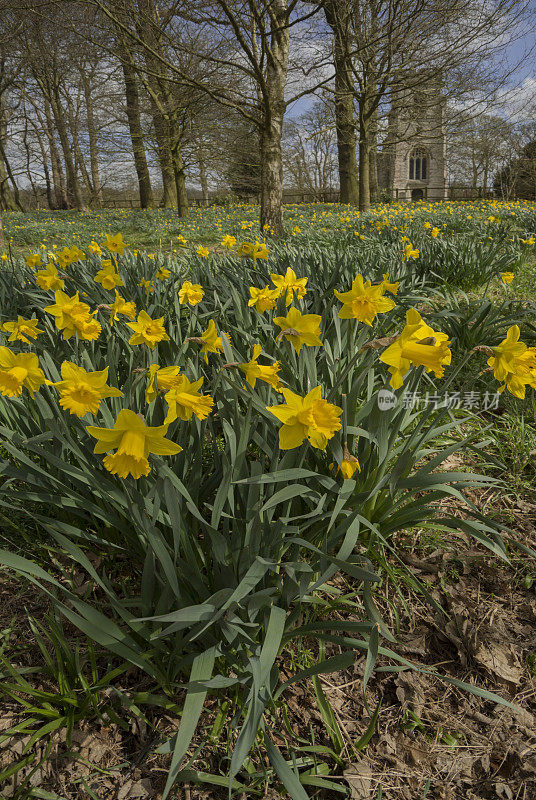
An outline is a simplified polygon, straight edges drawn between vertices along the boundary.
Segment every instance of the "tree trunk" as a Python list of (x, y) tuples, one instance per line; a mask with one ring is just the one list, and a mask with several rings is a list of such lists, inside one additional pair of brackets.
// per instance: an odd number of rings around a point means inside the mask
[(177, 206), (177, 195), (172, 154), (170, 143), (168, 126), (162, 114), (158, 108), (154, 100), (151, 98), (153, 120), (157, 145), (158, 159), (162, 178), (163, 192), (161, 207), (168, 208), (172, 208)]
[(324, 10), (328, 24), (331, 28), (334, 36), (333, 49), (333, 61), (335, 73), (335, 114), (340, 192), (340, 202), (355, 205), (359, 204), (359, 182), (356, 155), (356, 145), (357, 141), (353, 105), (351, 58), (348, 52), (349, 34), (349, 10), (346, 3), (342, 3), (337, 0), (327, 0), (324, 6)]
[(55, 197), (55, 209), (65, 209), (69, 208), (69, 204), (62, 166), (58, 150), (55, 139), (52, 114), (48, 100), (45, 97), (45, 114), (47, 123), (46, 130), (49, 146)]
[(370, 194), (371, 202), (378, 202), (379, 198), (378, 170), (377, 151), (377, 120), (378, 116), (376, 109), (371, 118), (369, 139), (370, 137), (369, 168)]
[(198, 150), (198, 160), (200, 180), (203, 201), (205, 205), (208, 205), (209, 197), (209, 190), (208, 185), (206, 165), (204, 151), (201, 140), (200, 139)]
[(272, 9), (274, 20), (272, 27), (270, 47), (267, 57), (267, 61), (261, 135), (260, 139), (261, 155), (261, 197), (260, 220), (261, 230), (270, 225), (274, 236), (280, 237), (283, 233), (282, 197), (283, 191), (283, 166), (281, 142), (284, 116), (286, 107), (284, 95), (288, 64), (289, 46), (289, 37), (287, 0), (273, 0)]
[(69, 199), (77, 210), (85, 210), (85, 207), (77, 174), (74, 161), (72, 155), (67, 131), (67, 127), (63, 111), (61, 98), (59, 94), (59, 87), (56, 83), (49, 98), (55, 125), (60, 141), (63, 153), (67, 180), (67, 190), (70, 195)]
[(180, 146), (180, 141), (176, 138), (172, 153), (172, 159), (175, 181), (175, 186), (177, 201), (177, 212), (179, 217), (186, 217), (188, 214), (188, 200), (186, 186), (186, 180), (184, 166)]
[(135, 168), (138, 181), (140, 204), (140, 208), (154, 208), (154, 200), (146, 157), (140, 111), (138, 86), (136, 73), (131, 56), (127, 49), (118, 40), (121, 64), (125, 86), (126, 111), (132, 147)]
[(87, 76), (82, 75), (88, 131), (88, 137), (90, 161), (90, 167), (93, 186), (93, 204), (98, 207), (102, 207), (103, 203), (103, 199), (102, 188), (100, 178), (98, 154), (98, 147), (97, 132), (94, 115), (93, 102), (91, 95), (91, 86), (90, 81)]
[(5, 145), (7, 142), (7, 113), (2, 99), (0, 97), (0, 210), (9, 210), (13, 211), (17, 210), (17, 203), (10, 188), (8, 181), (9, 177), (13, 180), (5, 152)]
[(360, 110), (359, 148), (359, 210), (365, 212), (370, 210), (370, 149), (369, 132), (366, 119), (364, 117), (364, 109)]

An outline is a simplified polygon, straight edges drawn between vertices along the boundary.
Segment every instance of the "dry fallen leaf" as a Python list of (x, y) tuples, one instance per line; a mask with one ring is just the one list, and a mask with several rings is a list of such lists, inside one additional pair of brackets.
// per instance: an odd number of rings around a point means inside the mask
[(345, 779), (348, 783), (350, 790), (350, 796), (351, 800), (371, 800), (372, 794), (372, 770), (369, 765), (362, 761), (357, 762), (352, 762), (349, 769), (345, 770), (343, 774)]

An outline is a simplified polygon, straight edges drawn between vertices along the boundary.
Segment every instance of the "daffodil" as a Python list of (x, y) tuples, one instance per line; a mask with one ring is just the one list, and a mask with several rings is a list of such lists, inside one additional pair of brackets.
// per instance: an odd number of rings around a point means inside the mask
[(122, 237), (122, 233), (118, 233), (112, 236), (106, 233), (106, 240), (101, 246), (106, 248), (112, 253), (116, 253), (120, 255), (123, 255), (125, 248), (125, 244)]
[(9, 321), (2, 324), (1, 329), (5, 332), (10, 334), (8, 340), (10, 342), (17, 341), (21, 341), (26, 343), (30, 343), (29, 338), (34, 339), (40, 334), (44, 332), (37, 328), (38, 323), (38, 319), (31, 319), (25, 320), (19, 315), (16, 321)]
[(431, 231), (431, 235), (433, 238), (437, 238), (440, 232), (439, 228), (435, 227), (433, 227)]
[(64, 269), (70, 265), (73, 259), (72, 258), (71, 249), (65, 246), (62, 251), (59, 251), (56, 255), (57, 260), (60, 266), (60, 267)]
[(176, 366), (170, 366), (161, 368), (158, 364), (154, 364), (149, 367), (148, 374), (149, 380), (145, 395), (147, 404), (150, 404), (155, 400), (159, 393), (164, 394), (180, 382), (180, 367)]
[(504, 284), (511, 284), (514, 279), (514, 273), (510, 272), (502, 272), (501, 275), (501, 279)]
[(130, 474), (136, 479), (149, 474), (150, 468), (148, 458), (149, 454), (166, 455), (173, 455), (183, 450), (179, 445), (165, 438), (168, 428), (167, 424), (156, 427), (147, 426), (142, 418), (130, 410), (123, 409), (118, 415), (113, 428), (102, 428), (94, 426), (89, 426), (85, 429), (97, 442), (94, 449), (94, 453), (99, 454), (108, 453), (111, 449), (117, 452), (106, 456), (103, 461), (104, 465), (108, 471), (122, 478), (127, 478)]
[(504, 384), (498, 390), (501, 394), (507, 388), (515, 396), (521, 399), (525, 397), (525, 388), (527, 384), (536, 388), (536, 348), (530, 348), (524, 343), (519, 341), (520, 335), (519, 326), (515, 325), (509, 328), (507, 336), (497, 347), (493, 348), (493, 355), (489, 358), (487, 363), (492, 369), (495, 378)]
[(341, 464), (341, 471), (345, 479), (352, 479), (354, 474), (356, 471), (361, 472), (361, 468), (358, 459), (353, 455), (349, 451), (345, 446), (343, 453), (343, 458)]
[(105, 290), (111, 290), (118, 286), (125, 286), (119, 274), (116, 271), (114, 266), (110, 260), (104, 260), (102, 263), (102, 269), (97, 272), (94, 278), (94, 281), (101, 284)]
[(276, 304), (276, 300), (279, 295), (279, 289), (272, 289), (268, 286), (261, 289), (252, 286), (249, 290), (251, 296), (248, 302), (248, 306), (253, 307), (254, 305), (259, 313), (263, 313), (274, 308)]
[(134, 345), (140, 345), (145, 344), (152, 350), (159, 341), (168, 341), (169, 337), (165, 330), (163, 323), (163, 317), (154, 320), (143, 310), (139, 312), (137, 321), (126, 323), (134, 332), (129, 340), (129, 344)]
[(413, 248), (413, 244), (409, 243), (405, 247), (403, 256), (405, 260), (414, 259), (418, 258), (420, 254), (420, 250)]
[(97, 242), (93, 240), (87, 248), (89, 252), (98, 255), (102, 255), (102, 250), (98, 243)]
[(253, 251), (252, 253), (254, 260), (260, 259), (265, 260), (268, 258), (268, 252), (267, 247), (265, 243), (260, 243), (256, 241), (253, 247)]
[(70, 262), (73, 263), (78, 261), (85, 260), (85, 253), (81, 250), (75, 245), (72, 245), (70, 252)]
[(155, 289), (155, 285), (153, 281), (149, 279), (142, 278), (138, 285), (142, 287), (147, 295), (154, 293)]
[(45, 311), (56, 317), (56, 327), (62, 331), (63, 338), (67, 339), (76, 334), (82, 339), (91, 340), (98, 338), (101, 330), (100, 324), (93, 318), (88, 305), (80, 301), (78, 292), (70, 298), (64, 291), (59, 290), (55, 292), (55, 304), (45, 307)]
[(208, 395), (202, 395), (199, 390), (203, 383), (203, 377), (191, 383), (186, 376), (181, 375), (178, 382), (165, 394), (165, 400), (168, 405), (168, 411), (164, 422), (169, 423), (179, 418), (187, 422), (194, 415), (201, 420), (205, 419), (211, 412), (214, 402), (213, 398)]
[(20, 397), (24, 387), (33, 395), (46, 380), (43, 372), (40, 367), (37, 355), (30, 353), (15, 353), (3, 345), (0, 349), (0, 391), (4, 397)]
[(278, 296), (286, 295), (286, 305), (288, 306), (293, 302), (294, 291), (299, 299), (303, 298), (306, 294), (306, 285), (309, 278), (297, 278), (296, 273), (289, 266), (285, 275), (271, 274), (271, 279), (278, 292)]
[(59, 289), (63, 290), (65, 286), (65, 282), (59, 276), (57, 269), (54, 264), (49, 263), (45, 269), (37, 272), (35, 278), (39, 287), (47, 291), (53, 290), (55, 291)]
[(209, 249), (201, 245), (196, 249), (196, 254), (199, 256), (203, 258), (207, 258), (209, 254)]
[(254, 245), (248, 242), (244, 242), (240, 244), (239, 249), (239, 253), (244, 256), (252, 256), (253, 254)]
[(26, 257), (26, 265), (31, 268), (35, 268), (37, 266), (41, 266), (43, 263), (41, 259), (41, 254), (33, 254)]
[(156, 273), (156, 278), (157, 278), (162, 281), (167, 280), (171, 274), (171, 272), (168, 268), (161, 267)]
[[(205, 362), (208, 363), (208, 353), (212, 353), (223, 352), (223, 346), (221, 336), (218, 335), (214, 321), (211, 319), (206, 330), (205, 330), (200, 337), (193, 337), (188, 340), (193, 341), (202, 345), (200, 352), (205, 355)], [(229, 334), (225, 334), (229, 340)]]
[(101, 399), (108, 397), (119, 397), (124, 395), (119, 389), (107, 385), (108, 367), (101, 371), (89, 372), (69, 361), (64, 361), (61, 366), (61, 372), (62, 380), (51, 384), (57, 389), (60, 395), (60, 406), (76, 416), (81, 417), (87, 413), (96, 414), (98, 410)]
[(281, 365), (277, 361), (271, 365), (262, 365), (258, 364), (258, 359), (262, 351), (262, 347), (259, 343), (254, 346), (252, 359), (249, 362), (236, 365), (245, 374), (247, 382), (255, 389), (257, 379), (266, 382), (275, 390), (279, 392), (282, 388), (282, 384), (278, 374)]
[(406, 326), (394, 342), (380, 355), (380, 360), (388, 365), (391, 376), (390, 385), (395, 389), (402, 386), (404, 377), (412, 366), (424, 366), (427, 372), (434, 372), (435, 376), (439, 378), (443, 377), (445, 366), (451, 363), (450, 342), (446, 334), (435, 331), (423, 321), (418, 311), (414, 309), (408, 309), (406, 316)]
[(221, 243), (223, 247), (224, 247), (230, 250), (234, 247), (237, 241), (235, 237), (231, 235), (225, 235), (223, 238)]
[(180, 304), (187, 304), (195, 306), (204, 298), (204, 289), (198, 284), (194, 284), (189, 281), (184, 281), (179, 291), (178, 296)]
[(398, 294), (399, 282), (389, 282), (389, 274), (384, 272), (383, 276), (383, 280), (380, 285), (383, 287), (384, 292), (389, 292), (395, 296)]
[(313, 346), (321, 346), (322, 342), (320, 338), (320, 326), (321, 316), (312, 314), (302, 314), (297, 308), (290, 308), (286, 317), (280, 317), (274, 318), (274, 323), (282, 329), (279, 338), (284, 336), (287, 340), (291, 342), (295, 350), (299, 355), (302, 345)]
[(340, 319), (356, 319), (370, 326), (378, 313), (386, 313), (395, 306), (395, 302), (390, 298), (384, 297), (389, 285), (394, 286), (396, 284), (388, 284), (386, 280), (373, 286), (370, 281), (363, 282), (363, 277), (359, 273), (353, 281), (351, 290), (347, 292), (334, 291), (335, 295), (343, 304), (338, 315)]
[(114, 321), (118, 320), (119, 315), (123, 315), (132, 320), (135, 318), (136, 312), (136, 306), (134, 302), (129, 301), (127, 302), (115, 289), (115, 301), (109, 306), (110, 312), (110, 325), (113, 326)]
[(339, 420), (343, 410), (321, 398), (321, 387), (319, 386), (310, 391), (306, 396), (302, 397), (288, 389), (281, 389), (287, 403), (266, 408), (283, 424), (279, 431), (279, 443), (280, 449), (287, 450), (299, 447), (306, 437), (312, 446), (319, 449), (325, 449), (327, 442), (342, 426)]

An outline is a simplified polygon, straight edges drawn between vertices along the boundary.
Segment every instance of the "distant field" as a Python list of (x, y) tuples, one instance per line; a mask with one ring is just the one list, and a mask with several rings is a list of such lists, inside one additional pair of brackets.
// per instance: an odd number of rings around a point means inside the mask
[[(283, 246), (302, 251), (311, 247), (330, 248), (342, 246), (355, 252), (358, 260), (387, 262), (393, 249), (403, 249), (407, 239), (421, 251), (417, 261), (421, 270), (438, 268), (445, 260), (454, 259), (462, 288), (477, 284), (479, 268), (486, 272), (488, 260), (498, 248), (517, 249), (522, 255), (514, 283), (508, 290), (521, 298), (533, 298), (536, 273), (534, 265), (532, 235), (536, 236), (536, 203), (522, 201), (459, 201), (455, 202), (410, 204), (404, 203), (376, 205), (369, 214), (361, 214), (352, 207), (336, 204), (309, 204), (284, 206), (286, 244), (271, 245), (278, 250)], [(39, 250), (52, 250), (75, 244), (83, 250), (93, 241), (102, 242), (106, 234), (121, 231), (129, 249), (155, 253), (184, 254), (186, 250), (193, 254), (201, 243), (212, 251), (219, 251), (224, 234), (235, 236), (239, 242), (260, 240), (270, 243), (269, 232), (261, 231), (258, 221), (259, 209), (250, 203), (208, 208), (192, 208), (188, 217), (179, 219), (173, 209), (139, 210), (103, 210), (83, 212), (60, 212), (40, 211), (23, 214), (18, 212), (4, 213), (5, 251), (23, 257)], [(490, 288), (492, 296), (497, 287), (502, 297), (503, 287), (493, 279)]]

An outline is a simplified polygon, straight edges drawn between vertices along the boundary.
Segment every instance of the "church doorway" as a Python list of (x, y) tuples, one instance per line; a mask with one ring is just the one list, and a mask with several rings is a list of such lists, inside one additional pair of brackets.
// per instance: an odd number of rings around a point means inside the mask
[(411, 194), (411, 199), (413, 202), (421, 200), (425, 199), (424, 198), (424, 194), (423, 189), (418, 188), (416, 189), (412, 189)]

